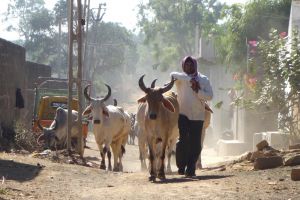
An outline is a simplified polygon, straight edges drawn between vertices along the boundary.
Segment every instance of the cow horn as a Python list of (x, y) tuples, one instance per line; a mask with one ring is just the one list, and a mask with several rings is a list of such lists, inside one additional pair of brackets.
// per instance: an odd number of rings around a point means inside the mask
[(111, 95), (111, 89), (109, 85), (105, 84), (108, 89), (108, 92), (107, 95), (101, 100), (104, 101), (108, 100)]
[(164, 93), (168, 91), (173, 87), (175, 80), (172, 76), (171, 80), (172, 81), (165, 86), (160, 89), (161, 92)]
[(87, 100), (91, 101), (96, 100), (94, 98), (90, 97), (90, 95), (88, 93), (88, 89), (91, 85), (92, 84), (88, 84), (84, 89), (84, 95)]
[(151, 84), (151, 88), (155, 88), (155, 84), (157, 80), (158, 79), (154, 79)]
[(139, 85), (140, 89), (146, 93), (148, 93), (148, 89), (145, 85), (143, 79), (145, 75), (145, 74), (141, 76), (138, 83), (139, 83)]
[(37, 120), (37, 124), (39, 128), (39, 129), (43, 131), (44, 129), (44, 127), (40, 124), (40, 120)]
[(58, 122), (55, 118), (54, 120), (55, 122), (54, 127), (50, 128), (53, 130), (56, 130), (58, 127)]
[(43, 140), (45, 140), (45, 136), (43, 132), (38, 138), (37, 141), (38, 145), (41, 145), (40, 141)]

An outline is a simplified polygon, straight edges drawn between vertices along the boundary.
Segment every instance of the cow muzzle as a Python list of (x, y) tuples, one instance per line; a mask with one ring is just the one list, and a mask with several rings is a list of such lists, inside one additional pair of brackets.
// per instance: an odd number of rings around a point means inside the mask
[(151, 113), (149, 116), (149, 117), (151, 120), (155, 120), (157, 117), (158, 116), (154, 113)]
[(93, 123), (96, 124), (100, 124), (100, 120), (93, 120)]

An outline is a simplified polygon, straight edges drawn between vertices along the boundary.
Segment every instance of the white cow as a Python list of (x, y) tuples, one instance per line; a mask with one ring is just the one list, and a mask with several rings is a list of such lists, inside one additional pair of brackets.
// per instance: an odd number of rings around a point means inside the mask
[(179, 113), (179, 106), (176, 97), (171, 93), (163, 95), (172, 88), (174, 84), (174, 79), (168, 84), (161, 88), (147, 88), (144, 83), (143, 79), (145, 75), (143, 75), (139, 80), (139, 88), (147, 94), (138, 100), (140, 104), (137, 114), (137, 117), (139, 125), (145, 135), (147, 141), (147, 145), (149, 150), (150, 170), (150, 175), (149, 180), (154, 182), (156, 178), (163, 180), (165, 179), (165, 156), (168, 149), (169, 143), (171, 138), (177, 138), (172, 136), (176, 131), (173, 130), (178, 129), (177, 124)]
[[(51, 148), (55, 147), (56, 149), (59, 148), (65, 148), (67, 143), (67, 120), (68, 110), (60, 107), (58, 107), (53, 121), (49, 128), (43, 127), (38, 120), (38, 127), (42, 130), (42, 134), (40, 135), (38, 139), (38, 143), (40, 143), (42, 139), (43, 140), (44, 140), (47, 147)], [(78, 128), (76, 126), (76, 121), (78, 117), (78, 112), (74, 110), (72, 110), (72, 117), (71, 134), (71, 138), (77, 139), (81, 133), (78, 132)], [(83, 149), (83, 146), (80, 148)], [(82, 141), (82, 145), (84, 144)]]
[(93, 131), (95, 138), (97, 144), (101, 155), (101, 160), (100, 169), (106, 169), (105, 160), (105, 156), (107, 152), (108, 160), (108, 170), (112, 170), (111, 159), (111, 152), (110, 148), (112, 148), (113, 155), (114, 159), (114, 164), (113, 171), (123, 171), (122, 161), (122, 157), (125, 152), (125, 147), (130, 129), (130, 117), (128, 113), (124, 111), (121, 107), (117, 106), (110, 105), (106, 106), (105, 102), (111, 95), (111, 87), (105, 84), (108, 89), (108, 94), (103, 98), (91, 98), (87, 92), (89, 85), (85, 87), (84, 92), (86, 99), (90, 101), (90, 105), (86, 108), (82, 115), (92, 114), (93, 122)]

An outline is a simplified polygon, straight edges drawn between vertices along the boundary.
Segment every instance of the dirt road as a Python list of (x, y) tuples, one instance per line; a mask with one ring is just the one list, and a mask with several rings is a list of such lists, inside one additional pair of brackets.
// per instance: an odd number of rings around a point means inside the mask
[[(291, 167), (283, 167), (270, 170), (253, 171), (246, 167), (240, 166), (240, 168), (234, 170), (227, 168), (209, 168), (202, 170), (196, 170), (197, 177), (192, 179), (177, 175), (175, 172), (167, 175), (167, 180), (163, 182), (158, 181), (154, 183), (148, 181), (148, 172), (140, 172), (140, 164), (138, 158), (138, 146), (127, 145), (124, 160), (124, 172), (110, 172), (98, 169), (98, 168), (52, 162), (46, 159), (35, 158), (32, 154), (28, 155), (0, 153), (0, 183), (0, 199), (36, 199), (47, 200), (84, 199), (88, 200), (109, 199), (196, 199), (286, 199), (300, 199), (300, 182), (291, 181), (290, 176)], [(96, 167), (99, 162), (99, 153), (91, 137), (87, 145), (91, 148), (85, 150), (85, 156), (86, 160)], [(204, 158), (204, 162), (208, 162), (208, 158)], [(177, 171), (173, 163), (173, 171)], [(218, 161), (216, 157), (213, 161)]]

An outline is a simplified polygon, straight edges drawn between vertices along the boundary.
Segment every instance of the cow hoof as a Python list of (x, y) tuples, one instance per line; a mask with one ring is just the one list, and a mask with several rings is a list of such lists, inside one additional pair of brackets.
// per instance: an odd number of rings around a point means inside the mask
[(147, 167), (145, 163), (144, 163), (142, 164), (141, 165), (141, 170), (143, 171), (147, 171)]
[(112, 167), (110, 165), (108, 168), (109, 171), (112, 171)]
[(100, 169), (105, 170), (106, 170), (106, 166), (104, 165), (100, 165)]
[(147, 179), (150, 181), (155, 182), (156, 178), (154, 175), (152, 175)]
[(114, 167), (113, 170), (115, 172), (119, 172), (119, 169), (116, 167)]
[(172, 172), (171, 168), (167, 168), (166, 173), (171, 174)]
[(197, 169), (203, 169), (201, 162), (199, 165), (199, 162), (196, 166)]
[(165, 174), (158, 174), (158, 178), (161, 180), (166, 180), (166, 178)]
[(119, 171), (122, 172), (123, 172), (123, 166), (121, 165), (119, 165)]

